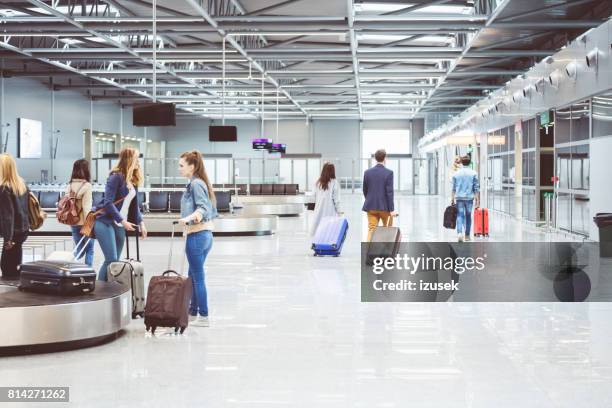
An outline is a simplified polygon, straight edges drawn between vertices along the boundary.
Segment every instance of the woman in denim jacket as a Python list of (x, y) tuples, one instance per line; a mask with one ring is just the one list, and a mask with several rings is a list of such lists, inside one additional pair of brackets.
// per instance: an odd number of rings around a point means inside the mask
[(189, 266), (189, 275), (192, 279), (193, 285), (192, 298), (190, 308), (190, 325), (205, 327), (209, 326), (207, 296), (204, 265), (207, 256), (212, 246), (213, 237), (212, 232), (214, 226), (212, 221), (217, 215), (215, 195), (205, 170), (201, 152), (193, 150), (182, 154), (179, 161), (179, 172), (181, 176), (190, 179), (181, 198), (181, 218), (179, 222), (185, 226), (186, 242), (185, 251)]

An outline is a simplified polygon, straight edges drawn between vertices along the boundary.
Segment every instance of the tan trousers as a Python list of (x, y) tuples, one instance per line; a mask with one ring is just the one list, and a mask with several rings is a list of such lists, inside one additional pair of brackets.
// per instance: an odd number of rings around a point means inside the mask
[(393, 226), (393, 220), (390, 212), (386, 211), (375, 210), (371, 210), (367, 211), (368, 225), (368, 242), (372, 241), (371, 240), (374, 229), (378, 226), (380, 221), (382, 221), (383, 226)]

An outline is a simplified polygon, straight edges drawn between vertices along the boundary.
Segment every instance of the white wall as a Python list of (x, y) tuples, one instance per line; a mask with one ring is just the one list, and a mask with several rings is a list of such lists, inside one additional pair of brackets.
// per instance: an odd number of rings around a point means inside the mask
[[(162, 128), (161, 134), (166, 143), (167, 157), (176, 157), (188, 150), (197, 149), (204, 153), (229, 153), (238, 158), (261, 157), (261, 152), (252, 150), (252, 139), (261, 138), (261, 122), (257, 120), (227, 120), (225, 124), (237, 127), (238, 143), (220, 142), (209, 142), (208, 137), (208, 128), (212, 122), (208, 119), (186, 118), (178, 118), (176, 127), (170, 127)], [(288, 121), (279, 121), (279, 136), (276, 135), (276, 122), (267, 120), (264, 125), (264, 137), (273, 139), (275, 143), (285, 143), (287, 147), (287, 153), (311, 153), (309, 125), (304, 121)], [(214, 125), (220, 125), (221, 121), (215, 121)]]
[[(3, 111), (3, 124), (9, 123), (9, 127), (2, 127), (2, 138), (3, 142), (8, 130), (8, 153), (17, 156), (17, 118), (22, 117), (41, 121), (43, 136), (43, 159), (16, 159), (20, 174), (28, 181), (40, 181), (40, 172), (44, 169), (51, 171), (52, 94), (49, 88), (39, 81), (21, 78), (4, 78), (4, 106), (0, 107)], [(58, 181), (62, 182), (68, 178), (74, 161), (84, 157), (84, 147), (83, 130), (90, 128), (90, 100), (82, 94), (63, 90), (54, 92), (55, 100), (55, 129), (60, 131), (55, 135), (60, 137), (56, 158), (53, 162), (54, 173)], [(93, 129), (111, 133), (121, 132), (120, 107), (117, 103), (95, 101), (93, 105)], [(142, 137), (145, 129), (133, 127), (131, 108), (123, 108), (123, 134)], [(147, 137), (158, 141), (160, 133), (158, 129), (150, 128)]]
[[(592, 138), (590, 144), (590, 173), (589, 210), (591, 219), (599, 212), (612, 212), (612, 184), (610, 180), (610, 157), (612, 154), (612, 135), (608, 136)], [(594, 222), (590, 222), (590, 239), (598, 240), (598, 229)]]
[[(314, 152), (321, 153), (324, 159), (333, 160), (337, 160), (336, 169), (336, 177), (351, 177), (351, 162), (360, 158), (360, 126), (358, 120), (319, 120), (313, 122), (314, 129)], [(359, 168), (356, 164), (356, 172)]]

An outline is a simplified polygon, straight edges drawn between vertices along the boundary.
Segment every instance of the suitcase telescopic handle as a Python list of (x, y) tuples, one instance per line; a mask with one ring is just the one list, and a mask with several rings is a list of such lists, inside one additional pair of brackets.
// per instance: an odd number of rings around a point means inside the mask
[[(135, 225), (136, 255), (136, 260), (140, 262), (140, 257), (139, 240), (140, 230), (139, 226)], [(129, 231), (125, 230), (126, 238), (126, 251), (127, 259), (130, 259), (129, 241), (128, 236), (129, 238)]]
[(393, 216), (394, 215), (389, 215), (391, 216), (387, 217), (387, 220), (385, 224), (387, 224), (384, 226), (389, 227), (391, 222), (392, 218), (397, 217), (397, 215)]
[[(172, 223), (171, 242), (169, 251), (168, 264), (168, 270), (171, 271), (171, 267), (173, 255), (173, 250), (176, 232), (176, 226), (179, 225), (179, 221), (175, 220)], [(178, 275), (182, 276), (184, 273), (184, 258), (181, 264), (181, 273)], [(185, 245), (186, 243), (186, 234), (184, 234), (185, 236)]]

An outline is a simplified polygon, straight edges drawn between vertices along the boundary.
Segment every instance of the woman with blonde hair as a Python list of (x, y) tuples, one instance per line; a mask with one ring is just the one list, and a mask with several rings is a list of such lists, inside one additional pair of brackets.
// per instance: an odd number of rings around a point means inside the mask
[(204, 264), (212, 246), (213, 237), (212, 233), (213, 227), (213, 220), (217, 215), (215, 195), (204, 166), (203, 158), (198, 150), (182, 153), (179, 160), (179, 172), (182, 177), (186, 177), (189, 181), (181, 198), (181, 218), (179, 222), (185, 226), (186, 238), (185, 251), (189, 266), (188, 272), (193, 284), (191, 304), (189, 308), (191, 324), (195, 326), (207, 327), (209, 323), (208, 318), (208, 298), (206, 289)]
[(127, 232), (139, 229), (142, 238), (146, 238), (147, 232), (140, 209), (138, 193), (138, 186), (142, 183), (143, 179), (139, 161), (139, 151), (132, 148), (123, 148), (119, 154), (119, 161), (111, 171), (106, 183), (104, 198), (100, 207), (104, 209), (97, 217), (94, 227), (94, 232), (104, 255), (104, 261), (98, 272), (98, 280), (107, 281), (107, 271), (109, 264), (118, 260), (122, 252)]
[(15, 160), (8, 154), (4, 153), (0, 155), (0, 228), (3, 240), (3, 246), (0, 264), (3, 279), (19, 279), (18, 267), (22, 262), (22, 246), (27, 238), (30, 227), (28, 213), (28, 199), (29, 191), (23, 179), (18, 175)]

